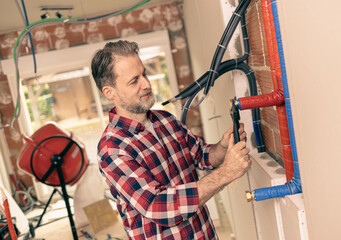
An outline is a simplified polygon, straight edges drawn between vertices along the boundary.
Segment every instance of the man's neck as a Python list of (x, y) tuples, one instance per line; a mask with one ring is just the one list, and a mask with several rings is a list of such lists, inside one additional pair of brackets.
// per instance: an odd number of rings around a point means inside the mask
[(147, 115), (146, 113), (138, 114), (132, 113), (127, 111), (123, 109), (120, 109), (116, 108), (116, 114), (123, 117), (139, 122), (144, 125), (146, 124), (147, 120)]

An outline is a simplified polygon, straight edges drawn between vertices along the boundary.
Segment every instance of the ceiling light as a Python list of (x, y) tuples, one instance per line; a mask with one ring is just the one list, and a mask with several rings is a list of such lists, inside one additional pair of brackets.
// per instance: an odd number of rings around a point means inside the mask
[(41, 15), (41, 19), (45, 19), (49, 17), (49, 14), (47, 12)]
[(62, 14), (57, 11), (56, 14), (57, 18), (62, 18)]

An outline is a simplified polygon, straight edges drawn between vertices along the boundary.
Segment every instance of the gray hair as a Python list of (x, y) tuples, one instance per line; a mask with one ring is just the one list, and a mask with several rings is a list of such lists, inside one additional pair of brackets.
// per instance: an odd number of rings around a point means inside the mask
[(123, 41), (121, 40), (116, 42), (108, 42), (104, 47), (104, 48), (97, 51), (94, 56), (91, 63), (92, 75), (98, 88), (101, 92), (104, 86), (109, 86), (116, 87), (116, 80), (117, 74), (115, 71), (114, 65), (117, 59), (116, 56), (130, 56), (136, 54), (138, 54), (139, 50), (138, 44), (135, 42)]

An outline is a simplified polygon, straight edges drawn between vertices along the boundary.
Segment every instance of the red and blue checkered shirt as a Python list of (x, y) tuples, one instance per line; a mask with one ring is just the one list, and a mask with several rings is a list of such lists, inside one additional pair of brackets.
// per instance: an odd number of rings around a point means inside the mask
[(163, 111), (148, 111), (147, 116), (152, 123), (158, 139), (140, 123), (130, 119), (116, 115), (116, 110), (114, 107), (109, 114), (109, 123), (103, 134), (98, 146), (98, 152), (100, 169), (117, 204), (126, 231), (130, 239), (210, 239), (218, 239), (206, 205), (199, 207), (198, 191), (196, 182), (198, 178), (196, 168), (203, 169), (213, 169), (208, 159), (210, 146), (204, 142), (203, 138), (192, 134), (186, 126), (177, 120), (170, 113)]

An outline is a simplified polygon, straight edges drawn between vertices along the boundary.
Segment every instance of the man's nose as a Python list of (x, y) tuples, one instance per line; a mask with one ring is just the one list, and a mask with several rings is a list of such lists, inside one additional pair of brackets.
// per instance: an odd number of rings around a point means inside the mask
[(145, 89), (150, 89), (151, 88), (151, 84), (147, 76), (145, 76), (144, 78), (143, 76), (142, 88)]

